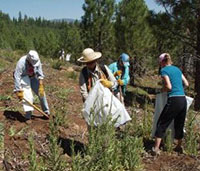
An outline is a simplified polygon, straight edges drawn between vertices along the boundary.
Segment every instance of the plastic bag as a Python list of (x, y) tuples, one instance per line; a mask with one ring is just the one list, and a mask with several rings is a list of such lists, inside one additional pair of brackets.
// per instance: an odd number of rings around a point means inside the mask
[[(155, 111), (154, 116), (153, 122), (152, 137), (156, 136), (155, 135), (156, 128), (157, 124), (157, 122), (162, 111), (164, 107), (167, 102), (167, 93), (165, 92), (161, 93), (160, 93), (156, 95)], [(174, 121), (172, 121), (168, 127), (168, 129), (172, 130), (171, 131), (171, 134), (172, 138), (173, 138), (175, 134), (174, 129)], [(193, 98), (192, 98), (188, 96), (186, 96), (187, 106), (187, 110), (188, 112), (189, 108), (191, 105), (193, 101)]]
[(95, 85), (90, 91), (87, 99), (86, 100), (84, 104), (83, 115), (87, 123), (90, 125), (91, 121), (96, 126), (105, 122), (108, 118), (109, 117), (111, 117), (111, 121), (116, 121), (114, 125), (116, 127), (118, 127), (126, 122), (131, 120), (131, 119), (123, 104), (113, 95), (109, 89), (104, 87), (100, 82), (99, 80), (98, 80)]

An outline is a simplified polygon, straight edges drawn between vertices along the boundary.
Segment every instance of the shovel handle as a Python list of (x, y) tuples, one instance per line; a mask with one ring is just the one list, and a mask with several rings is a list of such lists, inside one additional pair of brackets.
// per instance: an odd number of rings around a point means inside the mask
[(31, 103), (31, 102), (24, 98), (22, 99), (35, 109), (42, 114), (48, 118), (50, 118), (48, 117), (50, 116), (45, 113), (39, 108), (35, 105)]

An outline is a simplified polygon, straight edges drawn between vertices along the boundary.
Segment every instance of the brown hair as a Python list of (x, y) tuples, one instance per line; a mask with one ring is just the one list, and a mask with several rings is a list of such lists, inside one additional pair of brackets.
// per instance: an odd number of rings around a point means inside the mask
[(167, 53), (166, 53), (163, 60), (161, 61), (164, 62), (167, 64), (172, 64), (171, 56)]

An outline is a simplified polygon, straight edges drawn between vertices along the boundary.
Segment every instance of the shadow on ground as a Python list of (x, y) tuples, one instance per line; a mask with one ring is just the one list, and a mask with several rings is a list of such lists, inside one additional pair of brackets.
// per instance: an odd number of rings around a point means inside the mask
[[(64, 139), (66, 138), (59, 137), (58, 141), (62, 148), (63, 148), (64, 152), (65, 153), (70, 156), (72, 156), (72, 152), (74, 151), (75, 154), (79, 154), (78, 153), (82, 154), (86, 151), (85, 150), (84, 144), (78, 141), (73, 140), (69, 139)], [(72, 148), (73, 146), (73, 149)]]
[(12, 120), (16, 120), (20, 122), (25, 122), (26, 120), (24, 116), (23, 117), (23, 113), (22, 115), (21, 113), (17, 111), (13, 111), (5, 110), (3, 115), (8, 119)]

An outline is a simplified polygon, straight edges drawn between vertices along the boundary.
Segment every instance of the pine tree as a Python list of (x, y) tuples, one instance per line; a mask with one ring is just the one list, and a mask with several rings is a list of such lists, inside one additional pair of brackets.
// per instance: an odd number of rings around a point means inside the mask
[[(144, 0), (123, 0), (118, 4), (116, 12), (116, 20), (115, 27), (117, 40), (116, 42), (116, 46), (119, 54), (123, 52), (128, 53), (130, 56), (135, 57), (135, 61), (136, 59), (138, 64), (138, 72), (142, 72), (139, 68), (147, 68), (145, 67), (149, 62), (150, 64), (150, 58), (151, 60), (149, 53), (153, 45), (153, 35), (147, 21), (147, 17), (149, 16), (149, 12)], [(143, 65), (142, 67), (140, 66)]]
[(194, 106), (196, 110), (200, 110), (200, 83), (199, 85), (200, 79), (200, 74), (199, 76), (200, 70), (200, 0), (181, 1), (177, 0), (170, 1), (168, 0), (157, 0), (155, 1), (165, 7), (166, 11), (166, 12), (171, 18), (171, 19), (175, 21), (175, 27), (176, 29), (170, 31), (174, 34), (179, 37), (180, 41), (186, 45), (184, 46), (189, 46), (194, 49), (194, 50), (196, 54), (192, 54), (195, 56), (195, 93), (196, 91), (195, 100), (195, 104)]
[(115, 1), (113, 0), (85, 0), (85, 2), (83, 6), (83, 10), (86, 12), (82, 18), (82, 27), (83, 31), (84, 43), (85, 47), (90, 47), (102, 52), (106, 56), (111, 56), (112, 52), (113, 52), (114, 42), (114, 41), (113, 18)]

